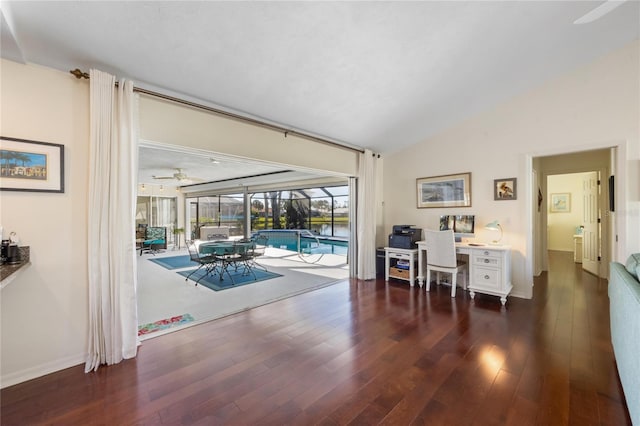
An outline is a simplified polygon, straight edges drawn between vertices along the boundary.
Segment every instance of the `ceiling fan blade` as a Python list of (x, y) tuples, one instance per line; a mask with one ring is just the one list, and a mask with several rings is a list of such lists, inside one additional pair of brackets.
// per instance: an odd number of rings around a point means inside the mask
[(606, 2), (601, 4), (592, 10), (581, 17), (574, 21), (574, 24), (584, 24), (592, 22), (602, 17), (621, 5), (628, 0), (607, 0)]
[(153, 179), (175, 179), (175, 177), (173, 176), (152, 176)]

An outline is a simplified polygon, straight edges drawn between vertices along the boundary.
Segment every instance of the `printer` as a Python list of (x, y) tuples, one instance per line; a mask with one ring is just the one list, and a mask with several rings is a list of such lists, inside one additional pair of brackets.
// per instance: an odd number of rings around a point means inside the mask
[(413, 249), (417, 249), (417, 242), (422, 240), (422, 228), (414, 228), (413, 225), (394, 225), (392, 228), (392, 234), (389, 235), (388, 240), (388, 246), (394, 248)]

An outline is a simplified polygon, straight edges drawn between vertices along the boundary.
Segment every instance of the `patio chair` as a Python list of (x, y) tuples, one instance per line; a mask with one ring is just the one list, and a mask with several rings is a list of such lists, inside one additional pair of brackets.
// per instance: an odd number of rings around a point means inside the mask
[(189, 253), (190, 258), (192, 262), (198, 263), (198, 268), (193, 271), (186, 277), (185, 282), (195, 273), (204, 267), (207, 272), (199, 278), (195, 283), (196, 287), (200, 280), (205, 276), (212, 273), (215, 273), (217, 267), (216, 262), (216, 257), (212, 254), (203, 254), (199, 252), (198, 247), (195, 241), (187, 241), (186, 243)]
[(167, 227), (146, 227), (145, 232), (145, 240), (141, 242), (140, 255), (144, 252), (149, 252), (154, 255), (167, 248)]
[(237, 269), (236, 263), (239, 259), (238, 253), (236, 253), (235, 242), (231, 241), (225, 242), (203, 242), (202, 250), (213, 258), (213, 262), (217, 266), (214, 272), (218, 274), (220, 281), (223, 281), (225, 271), (231, 282), (235, 284), (233, 277), (229, 271), (229, 267), (233, 267)]
[(260, 264), (256, 261), (256, 258), (264, 256), (266, 249), (268, 245), (268, 236), (261, 234), (257, 234), (253, 239), (254, 244), (253, 251), (253, 255), (250, 261), (252, 267), (258, 267), (263, 270), (267, 272), (267, 268), (264, 265)]
[(253, 275), (255, 281), (257, 278), (253, 270), (254, 256), (254, 251), (256, 246), (254, 241), (249, 239), (250, 240), (239, 240), (234, 243), (234, 255), (233, 260), (236, 271), (241, 267), (244, 268), (241, 275)]

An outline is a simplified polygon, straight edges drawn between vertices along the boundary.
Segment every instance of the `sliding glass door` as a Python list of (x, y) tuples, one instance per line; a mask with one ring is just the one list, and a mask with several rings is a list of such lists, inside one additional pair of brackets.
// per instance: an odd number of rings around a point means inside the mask
[(203, 226), (217, 226), (228, 227), (230, 236), (244, 236), (244, 194), (230, 194), (228, 195), (219, 195), (189, 198), (186, 199), (187, 207), (187, 222), (190, 227), (191, 239), (199, 239), (199, 229)]
[(167, 227), (167, 235), (168, 243), (175, 244), (173, 231), (177, 224), (177, 197), (147, 196), (137, 196), (136, 221), (137, 228), (141, 228), (146, 226), (163, 227)]

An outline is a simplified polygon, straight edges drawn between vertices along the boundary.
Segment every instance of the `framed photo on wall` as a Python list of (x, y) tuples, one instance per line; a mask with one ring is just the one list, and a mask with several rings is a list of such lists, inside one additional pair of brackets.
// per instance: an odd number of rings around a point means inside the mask
[(64, 193), (64, 145), (5, 137), (0, 137), (0, 190), (11, 191), (51, 192)]
[(569, 212), (571, 211), (571, 193), (552, 193), (550, 200), (550, 212), (556, 213)]
[(515, 178), (494, 179), (494, 200), (517, 200), (517, 179)]
[(430, 177), (419, 178), (416, 180), (417, 198), (417, 208), (461, 207), (471, 207), (471, 173), (456, 174)]

